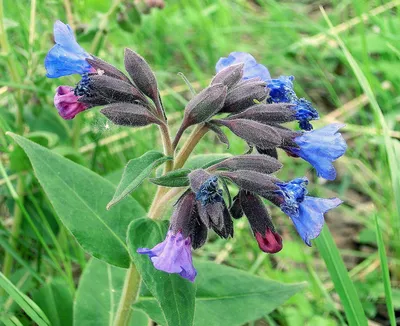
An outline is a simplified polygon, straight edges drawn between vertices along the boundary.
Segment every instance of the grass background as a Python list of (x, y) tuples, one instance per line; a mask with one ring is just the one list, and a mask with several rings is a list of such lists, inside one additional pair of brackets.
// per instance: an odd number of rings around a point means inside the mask
[[(326, 221), (336, 245), (330, 244), (328, 229), (316, 246), (309, 248), (303, 244), (290, 223), (280, 212), (273, 210), (274, 221), (284, 238), (284, 249), (277, 255), (266, 255), (259, 251), (245, 220), (236, 221), (236, 238), (227, 242), (211, 236), (207, 245), (196, 251), (196, 255), (284, 282), (308, 281), (308, 289), (290, 299), (285, 305), (256, 323), (260, 325), (341, 325), (349, 322), (343, 312), (352, 300), (352, 293), (346, 293), (347, 284), (353, 284), (371, 325), (395, 325), (400, 315), (400, 189), (400, 164), (399, 57), (400, 1), (358, 1), (186, 0), (167, 0), (164, 10), (153, 9), (136, 24), (134, 15), (128, 16), (123, 26), (117, 22), (119, 9), (113, 1), (79, 0), (52, 1), (0, 0), (3, 10), (0, 16), (6, 33), (0, 33), (0, 143), (1, 159), (7, 174), (0, 178), (0, 262), (3, 271), (5, 254), (15, 257), (12, 269), (5, 274), (21, 291), (33, 297), (40, 285), (55, 279), (67, 282), (73, 292), (86, 261), (84, 253), (62, 226), (48, 201), (31, 173), (25, 157), (13, 147), (5, 132), (12, 131), (26, 135), (117, 183), (124, 165), (130, 159), (141, 155), (150, 149), (162, 149), (155, 127), (133, 130), (108, 125), (95, 109), (84, 113), (82, 118), (66, 122), (59, 117), (52, 103), (53, 92), (58, 84), (73, 85), (79, 80), (75, 76), (54, 80), (46, 79), (43, 64), (44, 56), (52, 45), (52, 24), (57, 19), (70, 23), (76, 31), (79, 42), (84, 48), (119, 67), (123, 68), (123, 49), (127, 46), (144, 56), (156, 73), (173, 130), (177, 129), (191, 91), (177, 74), (182, 71), (197, 91), (207, 85), (213, 75), (216, 61), (234, 51), (250, 52), (270, 70), (272, 76), (294, 74), (296, 93), (314, 102), (322, 117), (315, 127), (338, 121), (347, 124), (343, 131), (349, 147), (346, 155), (337, 162), (338, 178), (332, 183), (317, 179), (309, 164), (280, 155), (285, 167), (278, 176), (283, 180), (306, 175), (311, 179), (310, 193), (323, 197), (338, 196), (346, 202), (328, 215)], [(15, 218), (20, 213), (6, 185), (7, 180), (12, 182), (37, 228), (38, 234), (26, 218), (21, 221), (20, 236), (15, 239), (10, 235), (16, 227)], [(212, 135), (207, 135), (195, 151), (196, 154), (227, 152)], [(151, 201), (156, 186), (146, 183), (132, 195), (147, 207)], [(245, 143), (230, 134), (231, 153), (243, 153), (246, 149)], [(348, 270), (351, 281), (346, 282), (340, 259), (336, 255), (336, 246)], [(4, 311), (12, 310), (13, 302), (3, 296), (1, 302)]]

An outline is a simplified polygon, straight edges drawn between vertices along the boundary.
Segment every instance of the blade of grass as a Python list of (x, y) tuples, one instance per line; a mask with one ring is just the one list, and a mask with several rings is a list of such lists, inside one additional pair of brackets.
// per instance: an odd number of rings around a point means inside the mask
[(368, 325), (367, 320), (361, 303), (353, 283), (350, 278), (347, 270), (341, 257), (338, 249), (326, 224), (321, 233), (315, 242), (321, 255), (324, 260), (336, 290), (341, 300), (347, 319), (349, 326), (358, 325)]
[(391, 326), (396, 326), (396, 320), (394, 308), (393, 303), (391, 285), (389, 270), (385, 246), (382, 235), (377, 215), (375, 215), (376, 230), (377, 236), (377, 241), (380, 260), (383, 281), (385, 293), (385, 298), (386, 304)]

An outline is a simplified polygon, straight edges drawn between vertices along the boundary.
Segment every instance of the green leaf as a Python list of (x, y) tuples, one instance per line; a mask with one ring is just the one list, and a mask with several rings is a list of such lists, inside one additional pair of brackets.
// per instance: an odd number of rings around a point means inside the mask
[(105, 211), (106, 203), (115, 191), (115, 187), (110, 183), (95, 173), (43, 147), (28, 140), (21, 136), (9, 133), (25, 151), (31, 161), (34, 171), (56, 212), (68, 230), (72, 233), (83, 248), (95, 257), (114, 265), (127, 268), (130, 262), (128, 251), (125, 242), (127, 228), (131, 220), (145, 215), (145, 211), (134, 199), (129, 197), (125, 202), (112, 212)]
[(133, 191), (149, 176), (153, 169), (157, 167), (167, 161), (173, 159), (170, 157), (165, 157), (162, 153), (154, 151), (149, 151), (140, 157), (129, 161), (126, 166), (120, 182), (114, 195), (111, 201), (107, 205), (107, 209), (109, 209), (114, 205), (120, 201)]
[(54, 279), (50, 283), (45, 285), (32, 294), (32, 297), (35, 302), (42, 310), (46, 315), (50, 321), (52, 326), (65, 326), (72, 325), (73, 301), (73, 295), (65, 282), (66, 281)]
[[(274, 310), (281, 305), (293, 295), (301, 290), (305, 287), (305, 283), (291, 284), (284, 284), (271, 280), (258, 277), (243, 271), (211, 262), (201, 261), (195, 261), (195, 266), (198, 272), (196, 283), (197, 287), (196, 304), (194, 323), (195, 326), (218, 326), (222, 325), (239, 326), (251, 321), (258, 319)], [(143, 310), (154, 320), (162, 325), (166, 324), (159, 310), (156, 300), (151, 297), (140, 297), (139, 301), (135, 306)]]
[(189, 180), (188, 175), (191, 171), (190, 169), (182, 168), (183, 169), (178, 169), (170, 172), (160, 177), (156, 178), (150, 179), (151, 182), (157, 185), (168, 187), (182, 187), (189, 186)]
[(0, 287), (4, 289), (10, 296), (22, 309), (34, 322), (40, 326), (45, 325), (51, 325), (48, 319), (41, 309), (28, 297), (24, 294), (7, 279), (4, 274), (0, 272)]
[[(122, 269), (105, 263), (93, 258), (87, 265), (81, 277), (74, 305), (74, 314), (73, 318), (75, 326), (107, 326), (112, 325), (116, 314), (122, 291), (125, 277), (126, 269)], [(148, 317), (139, 310), (134, 310), (131, 319), (130, 326), (148, 326)]]
[(195, 305), (195, 285), (176, 274), (169, 274), (155, 269), (148, 256), (137, 253), (137, 249), (141, 247), (151, 248), (163, 240), (167, 231), (167, 223), (161, 224), (147, 218), (142, 218), (134, 221), (130, 224), (127, 237), (130, 253), (135, 264), (147, 288), (158, 301), (157, 306), (159, 305), (163, 313), (163, 319), (167, 321), (164, 325), (175, 326), (189, 326), (193, 324), (193, 320)]
[(367, 320), (362, 306), (354, 285), (349, 276), (346, 268), (330, 232), (326, 224), (319, 237), (314, 240), (321, 255), (324, 260), (336, 290), (342, 302), (349, 325), (367, 325)]
[(232, 155), (226, 154), (204, 154), (202, 155), (197, 155), (193, 156), (188, 160), (184, 166), (184, 168), (192, 169), (205, 168), (214, 164), (218, 163), (224, 159), (225, 159), (231, 156)]

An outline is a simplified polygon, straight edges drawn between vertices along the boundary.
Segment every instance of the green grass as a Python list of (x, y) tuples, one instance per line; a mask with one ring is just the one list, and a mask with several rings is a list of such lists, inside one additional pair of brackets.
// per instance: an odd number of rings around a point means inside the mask
[[(117, 24), (111, 1), (71, 0), (74, 25), (78, 27), (78, 38), (82, 46), (119, 67), (123, 68), (123, 48), (130, 47), (145, 57), (156, 73), (173, 130), (177, 130), (184, 105), (191, 96), (190, 89), (178, 74), (182, 71), (197, 92), (206, 86), (213, 74), (216, 61), (232, 51), (248, 51), (268, 67), (272, 75), (291, 74), (296, 77), (296, 92), (315, 103), (322, 117), (315, 127), (336, 121), (347, 123), (343, 133), (348, 143), (347, 155), (337, 162), (338, 177), (334, 182), (322, 183), (307, 164), (280, 154), (285, 167), (278, 175), (283, 179), (307, 175), (311, 181), (310, 193), (324, 197), (340, 197), (346, 203), (328, 215), (327, 222), (333, 238), (326, 231), (313, 248), (305, 247), (292, 226), (277, 210), (272, 210), (275, 223), (284, 237), (284, 249), (277, 255), (267, 256), (260, 252), (244, 220), (236, 221), (235, 238), (228, 242), (212, 236), (206, 246), (197, 251), (197, 255), (283, 282), (308, 281), (309, 287), (265, 318), (265, 322), (271, 325), (364, 325), (366, 319), (379, 323), (395, 325), (400, 311), (400, 175), (399, 112), (400, 92), (399, 1), (309, 1), (235, 0), (168, 0), (165, 8), (143, 16), (141, 24), (128, 34)], [(0, 18), (7, 31), (0, 36), (0, 155), (2, 170), (0, 181), (0, 263), (2, 271), (6, 254), (12, 257), (12, 267), (5, 281), (16, 297), (1, 296), (0, 303), (8, 322), (29, 324), (29, 313), (36, 313), (35, 308), (15, 305), (19, 292), (30, 296), (46, 282), (61, 278), (74, 291), (87, 259), (73, 237), (65, 230), (29, 168), (29, 163), (22, 152), (14, 151), (13, 144), (4, 132), (11, 131), (28, 136), (35, 132), (42, 132), (34, 140), (47, 146), (51, 140), (45, 132), (57, 135), (55, 150), (117, 183), (126, 162), (152, 149), (162, 149), (154, 127), (137, 130), (113, 127), (109, 128), (96, 109), (86, 112), (80, 122), (62, 121), (52, 104), (53, 91), (58, 84), (74, 85), (78, 80), (72, 76), (57, 80), (45, 79), (44, 56), (52, 45), (52, 26), (55, 19), (69, 21), (63, 6), (66, 1), (45, 1), (1, 0), (4, 18)], [(207, 135), (195, 150), (195, 154), (227, 151), (212, 135)], [(146, 208), (156, 188), (153, 184), (145, 183), (133, 195)], [(229, 133), (232, 153), (243, 153), (247, 146)], [(19, 235), (10, 246), (11, 233), (18, 215), (21, 221)], [(92, 42), (98, 32), (98, 25), (108, 30), (98, 43)]]

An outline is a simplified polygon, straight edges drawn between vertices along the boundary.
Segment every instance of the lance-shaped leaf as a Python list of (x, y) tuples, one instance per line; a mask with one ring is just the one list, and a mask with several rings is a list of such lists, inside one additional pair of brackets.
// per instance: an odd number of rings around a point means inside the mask
[(108, 63), (92, 55), (92, 57), (86, 59), (91, 66), (95, 69), (99, 75), (102, 74), (125, 81), (125, 82), (130, 83), (130, 81), (128, 77), (123, 73), (115, 67)]
[(225, 104), (221, 110), (221, 112), (235, 113), (240, 112), (248, 108), (253, 105), (257, 102), (263, 101), (268, 95), (268, 91), (266, 87), (266, 83), (263, 81), (250, 79), (243, 82), (238, 83), (235, 87), (230, 90), (226, 98)]
[(262, 155), (251, 154), (249, 155), (241, 155), (228, 158), (221, 162), (210, 167), (209, 170), (227, 169), (232, 171), (241, 170), (249, 170), (258, 172), (263, 173), (270, 174), (275, 172), (282, 168), (282, 164), (277, 160), (271, 157)]
[(192, 171), (189, 169), (184, 168), (180, 169), (169, 172), (161, 177), (150, 179), (151, 182), (158, 185), (168, 187), (182, 187), (189, 186), (189, 181), (188, 174)]
[(95, 96), (97, 92), (109, 100), (109, 103), (120, 102), (130, 102), (134, 103), (138, 101), (145, 103), (148, 102), (145, 96), (135, 87), (131, 84), (116, 78), (111, 77), (104, 75), (94, 75), (90, 77), (90, 86), (92, 86), (94, 90), (92, 92)]
[(173, 158), (164, 156), (162, 153), (155, 151), (149, 151), (140, 157), (135, 159), (130, 160), (127, 164), (124, 170), (121, 180), (113, 197), (111, 201), (107, 205), (107, 209), (109, 209), (114, 205), (120, 201), (133, 191), (149, 176), (153, 169), (159, 166), (168, 160), (170, 160)]
[(249, 143), (254, 145), (263, 149), (272, 148), (278, 147), (282, 142), (282, 138), (278, 132), (276, 131), (274, 127), (268, 125), (262, 124), (256, 121), (244, 119), (233, 119), (229, 120), (225, 119), (215, 120), (218, 123), (225, 126), (231, 130), (235, 134)]
[(226, 171), (218, 173), (222, 176), (229, 179), (241, 188), (248, 191), (256, 193), (262, 196), (267, 196), (265, 195), (279, 189), (279, 187), (275, 183), (279, 180), (273, 176), (253, 171), (238, 170), (233, 172)]
[(284, 123), (296, 120), (296, 112), (293, 108), (295, 107), (291, 104), (283, 103), (276, 103), (274, 104), (257, 104), (250, 107), (244, 111), (233, 115), (228, 118), (231, 119), (248, 119), (257, 121), (262, 123), (273, 124), (277, 124)]
[(211, 82), (211, 85), (220, 83), (226, 85), (229, 89), (233, 87), (235, 85), (242, 79), (243, 75), (243, 71), (244, 63), (238, 63), (240, 64), (235, 64), (227, 67), (225, 68), (215, 75)]
[(139, 104), (125, 103), (116, 103), (105, 106), (100, 112), (103, 114), (114, 123), (118, 125), (136, 127), (145, 126), (153, 123), (158, 124), (162, 122), (157, 118), (145, 107)]
[(220, 127), (216, 124), (212, 122), (207, 122), (206, 125), (209, 129), (215, 133), (219, 141), (227, 146), (227, 149), (229, 149), (230, 145), (229, 141), (227, 137)]
[(126, 69), (136, 86), (147, 96), (151, 98), (154, 102), (158, 101), (158, 90), (157, 81), (155, 76), (150, 67), (143, 57), (131, 50), (127, 48), (125, 51), (124, 61)]

